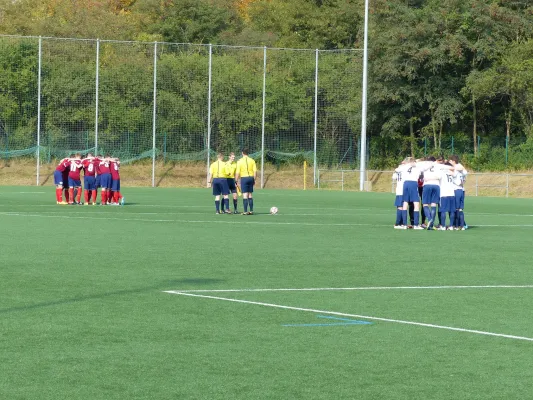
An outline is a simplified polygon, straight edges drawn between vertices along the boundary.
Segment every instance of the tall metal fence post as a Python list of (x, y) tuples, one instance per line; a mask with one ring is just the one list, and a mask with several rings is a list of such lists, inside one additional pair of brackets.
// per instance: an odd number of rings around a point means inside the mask
[(39, 36), (38, 47), (38, 76), (37, 111), (37, 145), (36, 156), (37, 160), (36, 167), (36, 186), (39, 186), (40, 182), (40, 144), (41, 122), (41, 83), (42, 61), (42, 38), (43, 37)]
[(101, 40), (97, 39), (96, 46), (96, 64), (95, 73), (96, 77), (95, 82), (95, 157), (98, 153), (98, 134), (99, 122), (98, 124), (99, 116), (99, 71), (100, 41)]
[(263, 89), (262, 108), (262, 124), (261, 131), (262, 129), (261, 150), (261, 188), (264, 188), (264, 162), (265, 132), (265, 122), (266, 100), (266, 77), (267, 55), (267, 49), (265, 45), (264, 49), (263, 60), (263, 86), (262, 91)]
[(506, 176), (506, 197), (509, 197), (509, 181), (510, 183), (509, 177), (509, 173), (507, 173)]
[(154, 43), (154, 64), (153, 87), (153, 119), (152, 123), (153, 127), (152, 126), (153, 136), (153, 145), (152, 166), (152, 187), (155, 187), (155, 168), (156, 146), (156, 126), (157, 92), (157, 40)]
[(362, 94), (361, 136), (361, 145), (360, 168), (361, 171), (360, 176), (360, 191), (363, 191), (364, 187), (364, 183), (363, 178), (366, 167), (366, 135), (367, 101), (367, 92), (368, 70), (368, 24), (369, 4), (369, 0), (365, 0), (364, 29), (364, 38), (363, 61), (363, 71)]
[(212, 87), (211, 89), (212, 81), (212, 44), (209, 44), (209, 50), (208, 73), (208, 102), (207, 133), (207, 141), (206, 145), (207, 149), (207, 167), (206, 184), (208, 184), (208, 179), (210, 163), (210, 156), (211, 124), (211, 93)]
[(508, 163), (509, 145), (509, 138), (510, 137), (506, 136), (505, 143), (505, 163), (506, 167)]
[(314, 178), (313, 182), (315, 186), (317, 182), (317, 131), (318, 109), (318, 74), (319, 62), (318, 64), (319, 56), (319, 51), (320, 50), (316, 49), (315, 64), (315, 88), (314, 111), (314, 139), (313, 162), (313, 170)]

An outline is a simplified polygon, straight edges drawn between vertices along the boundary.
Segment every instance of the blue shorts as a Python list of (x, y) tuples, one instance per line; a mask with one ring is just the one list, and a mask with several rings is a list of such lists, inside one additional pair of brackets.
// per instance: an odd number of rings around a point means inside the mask
[(87, 190), (96, 190), (96, 181), (94, 176), (84, 176), (84, 189)]
[(394, 204), (396, 208), (397, 207), (402, 207), (403, 205), (403, 196), (401, 195), (396, 195)]
[(101, 186), (101, 176), (99, 175), (97, 175), (95, 181), (95, 185), (96, 189), (100, 188)]
[(110, 173), (105, 173), (100, 175), (100, 187), (103, 189), (110, 189), (111, 187), (112, 182), (111, 175)]
[(434, 185), (430, 184), (431, 185), (425, 185), (423, 186), (422, 203), (425, 204), (438, 204), (441, 198), (440, 195), (440, 188), (438, 185)]
[(242, 177), (241, 180), (241, 192), (244, 193), (253, 193), (253, 189), (255, 182), (254, 178), (252, 177)]
[(455, 212), (455, 197), (453, 196), (448, 196), (444, 197), (440, 197), (440, 206), (439, 210), (441, 213), (444, 212)]
[(111, 189), (111, 190), (116, 192), (120, 191), (120, 179), (116, 180), (112, 180)]
[(63, 175), (61, 171), (59, 171), (55, 170), (53, 174), (54, 178), (54, 185), (59, 186), (63, 186)]
[(68, 186), (71, 187), (81, 187), (81, 180), (79, 180), (73, 179), (69, 177), (68, 180)]
[(455, 209), (464, 209), (464, 203), (465, 191), (461, 189), (457, 189), (454, 193), (455, 193)]
[(227, 178), (214, 178), (212, 182), (212, 191), (213, 195), (217, 196), (222, 194), (223, 195), (227, 195), (229, 194), (229, 190), (227, 180)]
[(418, 182), (416, 181), (405, 181), (404, 183), (403, 194), (403, 202), (420, 202), (420, 199), (418, 191)]
[(235, 180), (234, 178), (227, 178), (227, 181), (230, 194), (231, 193), (235, 193), (237, 192)]

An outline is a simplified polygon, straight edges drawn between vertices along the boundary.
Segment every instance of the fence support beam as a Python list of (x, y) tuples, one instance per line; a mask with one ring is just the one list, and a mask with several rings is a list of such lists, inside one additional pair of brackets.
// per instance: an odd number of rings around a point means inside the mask
[(155, 168), (156, 146), (156, 123), (157, 89), (157, 40), (154, 44), (154, 64), (153, 87), (153, 123), (152, 121), (153, 129), (153, 146), (152, 167), (152, 187), (155, 187)]
[(98, 155), (98, 132), (99, 122), (98, 124), (99, 116), (99, 67), (100, 45), (100, 41), (101, 40), (97, 39), (96, 46), (96, 60), (95, 77), (96, 75), (95, 84), (95, 152), (94, 156)]
[(210, 163), (210, 157), (211, 125), (211, 112), (212, 78), (212, 44), (209, 44), (209, 49), (208, 72), (208, 110), (207, 123), (207, 141), (206, 145), (207, 155), (206, 181), (206, 185), (208, 185), (208, 179)]
[(316, 49), (315, 54), (315, 88), (314, 111), (314, 131), (313, 164), (313, 181), (315, 186), (317, 183), (317, 132), (318, 110), (318, 78), (319, 56), (319, 51), (320, 50)]
[(262, 92), (263, 90), (262, 97), (262, 123), (261, 154), (261, 188), (264, 188), (264, 165), (265, 133), (265, 122), (266, 100), (266, 77), (267, 55), (267, 49), (265, 45), (263, 55), (263, 85)]
[(362, 95), (362, 104), (361, 127), (361, 143), (360, 166), (360, 191), (364, 191), (364, 185), (366, 165), (366, 133), (367, 111), (367, 87), (368, 53), (368, 22), (369, 0), (365, 0), (364, 29), (364, 39), (363, 62), (363, 72)]
[(39, 36), (38, 47), (38, 77), (37, 112), (37, 145), (36, 156), (37, 160), (36, 169), (36, 186), (39, 186), (40, 182), (40, 145), (41, 123), (41, 83), (42, 61), (42, 38), (43, 37)]

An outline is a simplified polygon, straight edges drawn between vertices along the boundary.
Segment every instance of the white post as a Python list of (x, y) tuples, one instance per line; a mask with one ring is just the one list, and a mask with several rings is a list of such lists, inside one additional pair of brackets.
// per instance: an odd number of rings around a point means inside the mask
[(267, 55), (267, 49), (265, 45), (264, 49), (263, 71), (263, 86), (262, 91), (263, 89), (262, 108), (262, 130), (261, 153), (261, 188), (264, 188), (264, 157), (265, 135), (265, 122), (266, 100), (266, 77)]
[(153, 146), (152, 169), (152, 187), (155, 187), (155, 168), (156, 146), (156, 108), (157, 102), (156, 104), (157, 96), (157, 40), (154, 44), (154, 64), (153, 87), (153, 130)]
[(96, 67), (95, 98), (95, 153), (95, 157), (98, 153), (98, 132), (99, 124), (98, 122), (99, 118), (99, 58), (100, 42), (97, 38), (96, 49)]
[(207, 133), (207, 168), (206, 183), (208, 183), (208, 178), (210, 163), (210, 151), (211, 129), (211, 93), (212, 87), (211, 89), (212, 81), (212, 46), (210, 43), (209, 48), (208, 74), (208, 110)]
[(38, 82), (37, 117), (37, 147), (36, 156), (37, 160), (36, 173), (36, 185), (39, 186), (40, 182), (40, 147), (41, 113), (41, 82), (42, 60), (42, 38), (43, 37), (39, 36), (38, 47)]
[(360, 191), (364, 191), (364, 184), (366, 165), (366, 133), (367, 111), (367, 86), (368, 52), (368, 22), (369, 0), (365, 0), (364, 29), (364, 41), (363, 64), (362, 103), (361, 128), (360, 173)]
[(316, 156), (317, 150), (317, 131), (318, 109), (318, 67), (319, 51), (320, 50), (316, 49), (315, 64), (315, 88), (314, 111), (314, 153), (313, 164), (314, 186), (317, 182), (317, 154)]

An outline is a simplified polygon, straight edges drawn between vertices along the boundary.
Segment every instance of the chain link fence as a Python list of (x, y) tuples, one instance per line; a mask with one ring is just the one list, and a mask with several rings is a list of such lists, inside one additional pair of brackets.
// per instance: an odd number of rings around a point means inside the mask
[(52, 163), (68, 154), (94, 152), (119, 156), (124, 164), (144, 159), (152, 160), (152, 172), (143, 179), (154, 181), (156, 161), (192, 161), (210, 163), (217, 151), (239, 153), (245, 146), (261, 164), (306, 161), (316, 169), (318, 165), (337, 167), (343, 163), (355, 163), (359, 160), (362, 66), (362, 53), (357, 50), (330, 51), (226, 46), (7, 36), (0, 36), (0, 158), (7, 160), (17, 157), (36, 157), (36, 183), (40, 183), (40, 166)]

